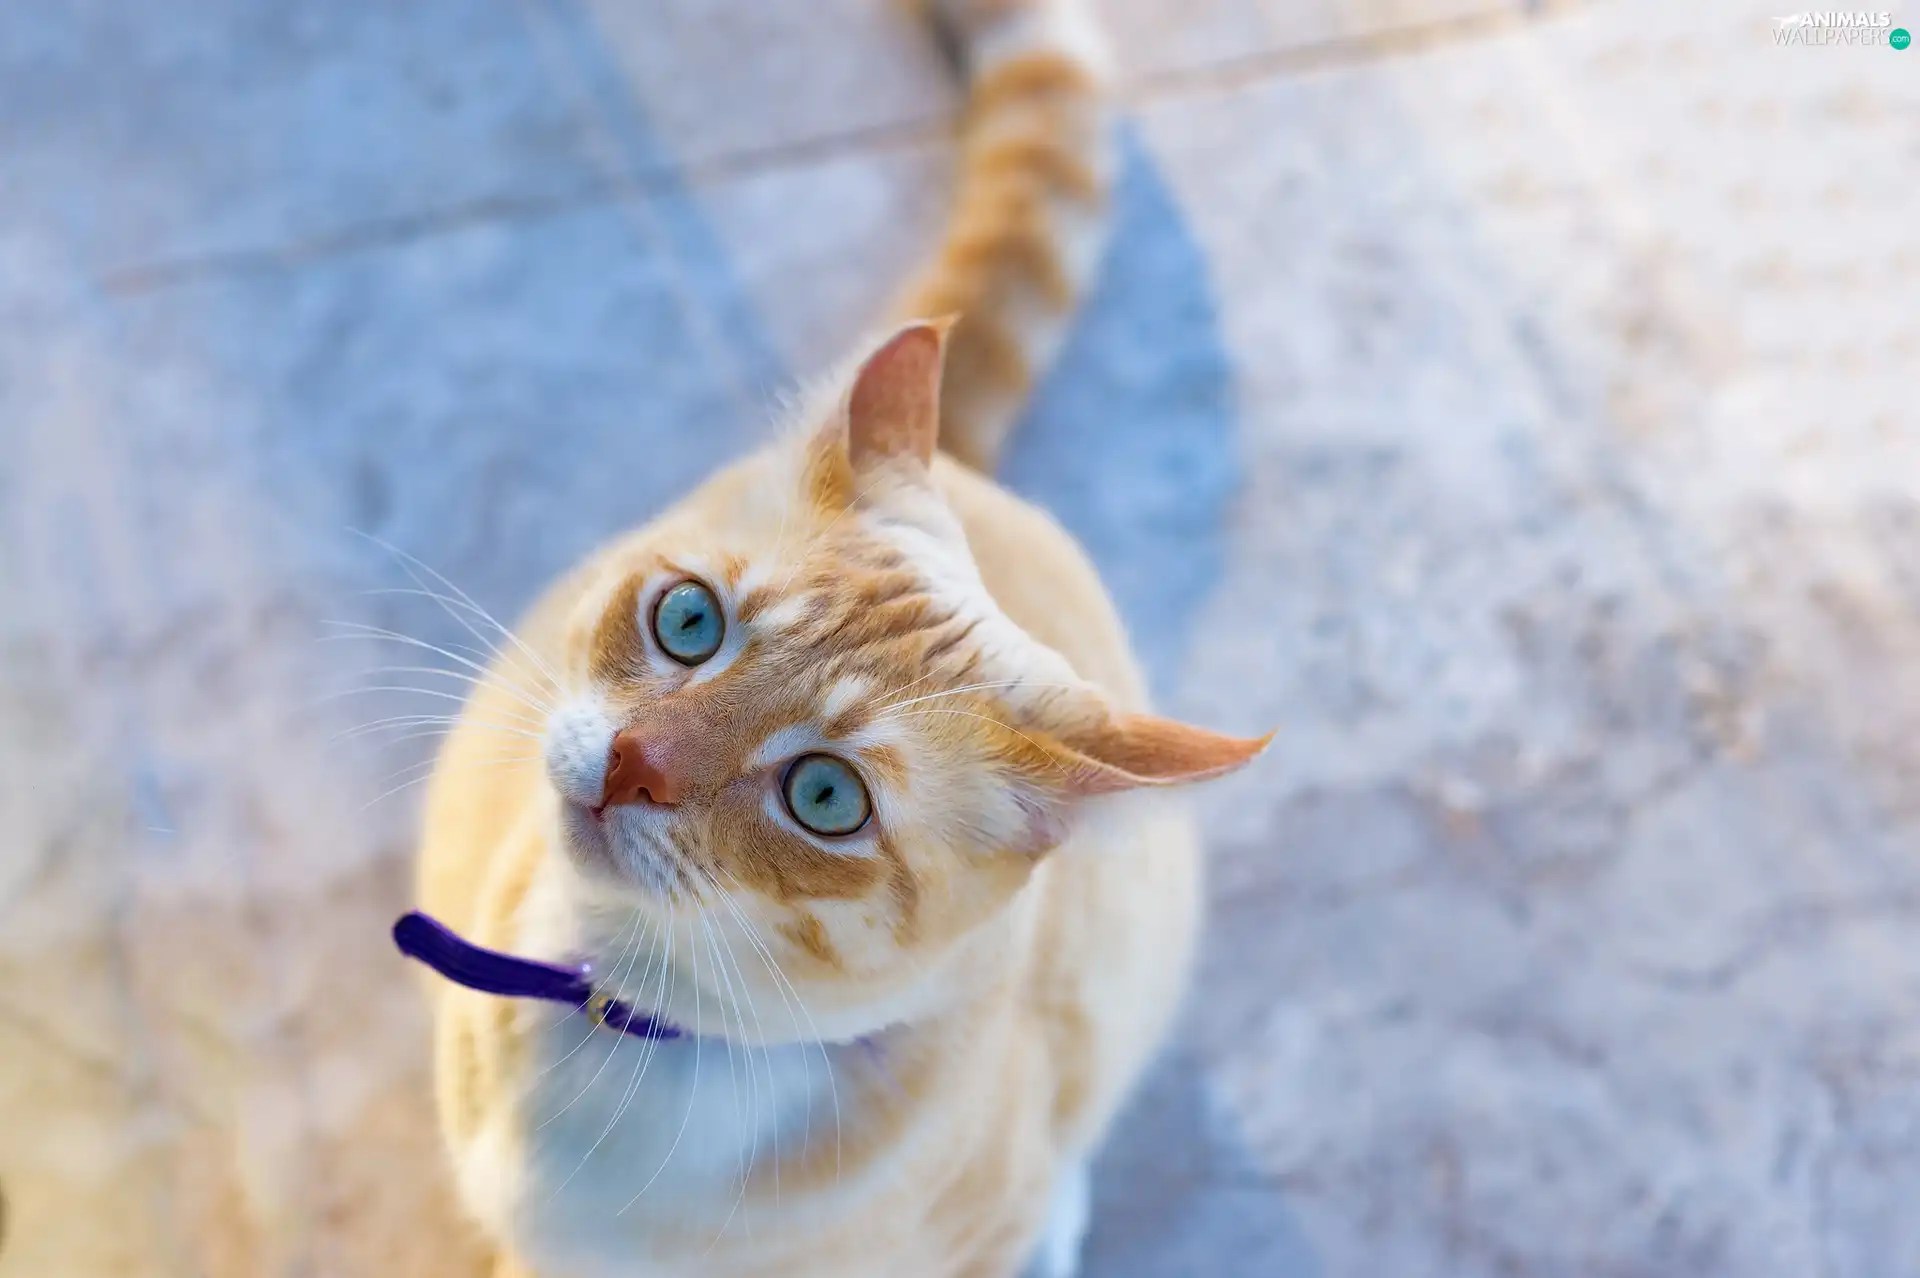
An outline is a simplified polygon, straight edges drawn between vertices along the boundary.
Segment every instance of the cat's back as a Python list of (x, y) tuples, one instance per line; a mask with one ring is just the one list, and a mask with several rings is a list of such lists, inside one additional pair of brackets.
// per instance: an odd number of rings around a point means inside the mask
[(1129, 649), (1123, 625), (1090, 560), (1076, 541), (1048, 514), (967, 467), (940, 456), (934, 466), (935, 481), (961, 523), (981, 577), (997, 604), (1027, 633), (1066, 657), (1078, 674), (1104, 687), (1119, 705), (1134, 710), (1145, 708), (1145, 685)]
[[(1065, 1143), (1074, 1146), (1104, 1125), (1161, 1041), (1184, 991), (1198, 927), (1202, 881), (1198, 838), (1182, 795), (1147, 792), (1121, 799), (1104, 820), (1091, 821), (1037, 870), (1031, 1012), (1050, 1049), (1056, 1126)], [(987, 589), (1013, 621), (1067, 658), (1078, 674), (1103, 686), (1124, 709), (1146, 710), (1148, 697), (1121, 620), (1085, 551), (1050, 515), (962, 465), (937, 461), (935, 477), (962, 524)]]

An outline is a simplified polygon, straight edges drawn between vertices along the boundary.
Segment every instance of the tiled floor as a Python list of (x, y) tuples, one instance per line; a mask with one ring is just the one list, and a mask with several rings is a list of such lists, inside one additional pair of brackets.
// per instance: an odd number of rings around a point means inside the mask
[[(1902, 1275), (1920, 1272), (1920, 952), (1920, 395), (1920, 50), (1780, 48), (1756, 5), (1433, 0), (1111, 0), (1132, 115), (1117, 237), (1104, 279), (1006, 469), (1088, 541), (1134, 626), (1164, 701), (1210, 724), (1283, 733), (1259, 769), (1207, 792), (1217, 910), (1187, 1030), (1102, 1167), (1090, 1275)], [(342, 616), (458, 639), (451, 622), (364, 591), (405, 582), (361, 528), (414, 553), (505, 614), (572, 557), (756, 439), (773, 396), (864, 328), (941, 216), (954, 89), (906, 7), (889, 0), (802, 5), (571, 0), (366, 6), (197, 0), (140, 7), (66, 1), (0, 13), (0, 756), (0, 1112), (46, 1120), (0, 1125), (0, 1177), (13, 1208), (0, 1273), (365, 1274), (372, 1247), (400, 1272), (433, 1272), (432, 1211), (363, 1154), (369, 1134), (416, 1139), (418, 1013), (376, 935), (404, 891), (410, 791), (366, 807), (410, 758), (328, 739), (394, 702), (321, 702), (367, 658), (313, 637)], [(32, 1250), (57, 1211), (86, 1209), (121, 1222), (77, 1253)], [(200, 1222), (227, 1212), (259, 1236), (245, 1258), (208, 1254)], [(151, 1126), (129, 1162), (96, 1156), (133, 1113)]]

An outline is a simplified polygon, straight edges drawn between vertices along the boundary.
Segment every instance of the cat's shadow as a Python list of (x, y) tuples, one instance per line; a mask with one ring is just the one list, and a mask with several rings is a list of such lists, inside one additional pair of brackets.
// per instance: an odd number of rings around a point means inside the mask
[(1318, 1278), (1321, 1265), (1280, 1191), (1255, 1165), (1247, 1152), (1222, 1131), (1205, 1095), (1205, 1074), (1189, 1050), (1176, 1042), (1120, 1116), (1095, 1161), (1093, 1213), (1081, 1271), (1085, 1278), (1183, 1278), (1203, 1274), (1211, 1278)]
[(1086, 546), (1118, 604), (1156, 691), (1170, 693), (1196, 617), (1223, 571), (1226, 511), (1236, 484), (1236, 404), (1232, 370), (1203, 251), (1187, 227), (1171, 192), (1136, 139), (1124, 135), (1112, 239), (1095, 287), (1051, 374), (1045, 379), (1002, 464), (1001, 481), (1051, 512)]
[[(1119, 607), (1155, 690), (1164, 700), (1175, 693), (1196, 622), (1223, 572), (1228, 513), (1239, 475), (1237, 403), (1232, 368), (1205, 258), (1170, 190), (1137, 140), (1126, 136), (1111, 246), (1097, 283), (1057, 363), (1013, 438), (1000, 479), (1051, 512), (1086, 546)], [(1318, 1270), (1281, 1197), (1206, 1104), (1204, 1072), (1192, 1052), (1176, 1042), (1122, 1115), (1096, 1162), (1094, 1214), (1082, 1272), (1092, 1278), (1180, 1278), (1195, 1274), (1306, 1278)]]

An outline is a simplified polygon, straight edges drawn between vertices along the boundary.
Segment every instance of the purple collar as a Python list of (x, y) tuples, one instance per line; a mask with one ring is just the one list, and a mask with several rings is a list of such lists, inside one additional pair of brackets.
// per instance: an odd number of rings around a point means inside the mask
[(591, 965), (564, 966), (520, 958), (473, 944), (424, 912), (414, 911), (402, 915), (393, 926), (392, 937), (402, 954), (426, 964), (442, 976), (462, 986), (492, 995), (535, 999), (571, 1005), (586, 1013), (594, 1022), (643, 1039), (668, 1040), (683, 1037), (683, 1031), (636, 1010), (626, 1002), (595, 991)]

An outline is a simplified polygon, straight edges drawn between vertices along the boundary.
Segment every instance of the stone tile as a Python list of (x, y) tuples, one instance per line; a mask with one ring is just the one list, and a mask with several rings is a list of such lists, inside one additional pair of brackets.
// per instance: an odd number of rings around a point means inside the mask
[[(10, 1256), (47, 1258), (42, 1273), (78, 1266), (76, 1212), (113, 1212), (161, 1273), (363, 1272), (390, 1263), (439, 1278), (471, 1273), (445, 1193), (421, 1063), (421, 1010), (410, 979), (379, 938), (408, 895), (412, 798), (430, 740), (339, 735), (388, 714), (443, 714), (441, 699), (388, 694), (332, 698), (337, 690), (417, 681), (379, 666), (424, 664), (403, 647), (322, 642), (328, 618), (393, 626), (442, 646), (476, 639), (420, 600), (364, 593), (411, 585), (396, 560), (349, 530), (363, 530), (421, 557), (506, 617), (586, 547), (661, 506), (763, 433), (763, 389), (784, 381), (695, 219), (658, 206), (643, 226), (613, 207), (497, 226), (128, 297), (99, 296), (56, 270), (0, 307), (0, 376), (9, 443), (0, 475), (6, 586), (0, 758), (33, 761), (31, 781), (3, 793), (14, 840), (0, 863), (1, 1107), (30, 1095), (62, 1102), (29, 1127), (0, 1124), (0, 1161), (11, 1183), (45, 1188), (19, 1197)], [(129, 1140), (97, 1093), (124, 1094), (157, 1133), (138, 1159), (109, 1156)], [(70, 1072), (102, 1076), (91, 1090), (52, 1084)], [(71, 1163), (74, 1141), (102, 1151), (94, 1162)], [(101, 1012), (47, 1038), (81, 1006)], [(384, 1148), (376, 1187), (363, 1151)]]
[(1436, 38), (1476, 35), (1480, 27), (1523, 16), (1525, 0), (1196, 0), (1173, 7), (1155, 0), (1106, 0), (1099, 9), (1109, 27), (1123, 75), (1149, 89), (1166, 76), (1177, 76), (1184, 82), (1204, 83), (1211, 69), (1235, 72), (1250, 64), (1284, 64), (1290, 56), (1338, 56), (1343, 61), (1365, 60), (1377, 54), (1367, 46), (1385, 38), (1423, 34)]
[(916, 0), (824, 0), (803, 5), (769, 5), (751, 0), (678, 0), (639, 7), (608, 0), (587, 0), (591, 26), (605, 57), (617, 64), (634, 109), (677, 155), (691, 161), (739, 152), (766, 152), (797, 144), (917, 122), (940, 124), (959, 103), (955, 81)]
[(322, 2), (258, 6), (221, 0), (159, 7), (83, 3), (11, 7), (0, 23), (0, 144), (9, 156), (7, 221), (60, 229), (82, 270), (103, 274), (212, 253), (278, 251), (437, 212), (577, 196), (595, 180), (570, 113), (529, 54), (524, 12), (511, 7), (444, 3), (346, 10)]
[[(1916, 623), (1910, 600), (1912, 396), (1898, 397), (1901, 237), (1920, 209), (1883, 162), (1907, 143), (1912, 86), (1885, 51), (1774, 52), (1740, 14), (1613, 7), (1489, 41), (1156, 105), (1143, 119), (1146, 146), (1211, 268), (1238, 409), (1229, 434), (1244, 479), (1226, 526), (1226, 551), (1181, 663), (1176, 705), (1210, 722), (1283, 734), (1258, 769), (1208, 792), (1219, 906), (1196, 1014), (1220, 1141), (1243, 1146), (1324, 1273), (1801, 1273), (1834, 1256), (1909, 1255), (1916, 1239), (1872, 1198), (1834, 1199), (1828, 1167), (1905, 1177), (1868, 1109), (1898, 1127), (1914, 1044), (1902, 1012), (1920, 969), (1899, 942), (1920, 896), (1912, 860)], [(1743, 209), (1761, 176), (1781, 190), (1826, 191), (1851, 238), (1828, 244), (1808, 201)], [(1778, 137), (1814, 138), (1827, 126), (1846, 134), (1786, 168)], [(1828, 354), (1783, 366), (1771, 341), (1798, 331)], [(1770, 285), (1747, 262), (1807, 262)]]
[[(896, 0), (845, 0), (796, 8), (752, 4), (562, 5), (533, 0), (493, 7), (442, 0), (401, 10), (294, 3), (263, 11), (226, 0), (194, 0), (187, 7), (127, 12), (84, 2), (9, 10), (0, 50), (0, 134), (13, 184), (9, 221), (60, 228), (78, 264), (117, 287), (144, 287), (198, 268), (253, 269), (472, 223), (548, 212), (675, 180), (681, 169), (775, 162), (788, 151), (843, 153), (877, 141), (938, 135), (958, 103), (958, 91), (919, 15)], [(1206, 0), (1172, 15), (1161, 6), (1117, 0), (1109, 16), (1124, 67), (1143, 76), (1512, 9), (1508, 0), (1333, 0), (1263, 9), (1250, 0)]]
[(832, 158), (813, 164), (783, 165), (700, 186), (697, 196), (740, 279), (748, 282), (753, 308), (790, 369), (802, 377), (843, 360), (853, 339), (880, 320), (894, 292), (936, 243), (945, 221), (952, 188), (953, 155), (948, 145), (932, 143)]
[(1172, 71), (1186, 71), (1272, 48), (1276, 40), (1275, 25), (1256, 0), (1199, 0), (1173, 7), (1147, 0), (1106, 0), (1099, 7), (1123, 75), (1132, 78)]
[[(1216, 726), (1283, 732), (1257, 770), (1205, 793), (1218, 906), (1182, 1052), (1146, 1086), (1100, 1168), (1090, 1274), (1877, 1273), (1912, 1252), (1915, 958), (1916, 528), (1910, 316), (1914, 80), (1890, 51), (1784, 50), (1740, 7), (1619, 3), (1527, 28), (1339, 66), (1144, 99), (1129, 147), (1108, 269), (1008, 460), (1007, 475), (1089, 542), (1171, 706)], [(672, 164), (918, 118), (950, 95), (905, 19), (866, 5), (778, 28), (668, 9), (669, 41), (610, 7), (248, 17), (209, 7), (176, 21), (74, 9), (8, 13), (8, 208), (0, 235), (0, 640), (10, 859), (0, 859), (1, 1094), (70, 1073), (73, 1123), (105, 1092), (149, 1087), (255, 1150), (262, 1178), (236, 1261), (357, 1270), (313, 1222), (371, 1211), (398, 1238), (445, 1204), (379, 1192), (351, 1151), (417, 1108), (415, 1005), (390, 964), (354, 971), (385, 1049), (343, 1048), (340, 1009), (311, 1009), (338, 934), (378, 927), (404, 894), (408, 794), (359, 810), (420, 756), (327, 740), (404, 702), (311, 703), (377, 658), (310, 642), (325, 616), (393, 623), (440, 643), (470, 638), (448, 618), (358, 593), (407, 581), (353, 526), (414, 551), (506, 616), (587, 545), (652, 510), (761, 434), (772, 392), (844, 349), (937, 228), (949, 155), (916, 135), (683, 175)], [(1122, 50), (1139, 72), (1434, 21), (1480, 8), (1204, 5), (1179, 30), (1117, 5)], [(222, 1272), (180, 1220), (224, 1204), (212, 1145), (165, 1146), (73, 1190), (167, 1272)], [(232, 1039), (162, 1021), (146, 1058), (108, 1031), (121, 990), (201, 1024), (238, 1008)], [(265, 246), (242, 270), (96, 290), (102, 271)], [(901, 73), (864, 99), (829, 61), (870, 40)], [(0, 1139), (0, 1170), (55, 1147)], [(180, 1213), (150, 1207), (172, 1176)], [(80, 78), (120, 87), (71, 102)]]
[(298, 259), (360, 243), (594, 200), (629, 183), (653, 184), (686, 164), (946, 116), (954, 95), (931, 39), (907, 7), (875, 0), (845, 0), (832, 6), (668, 5), (463, 4), (460, 0), (349, 10), (314, 2), (260, 7), (223, 0), (195, 0), (164, 10), (81, 3), (11, 9), (0, 24), (0, 145), (9, 154), (9, 221), (60, 227), (87, 269), (136, 284), (183, 258)]

